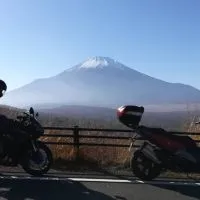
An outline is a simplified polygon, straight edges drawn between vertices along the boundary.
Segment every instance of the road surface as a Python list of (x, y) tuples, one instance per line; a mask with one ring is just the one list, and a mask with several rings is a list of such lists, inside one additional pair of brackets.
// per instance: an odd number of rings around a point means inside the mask
[(149, 182), (143, 182), (133, 177), (120, 178), (114, 176), (91, 173), (71, 172), (61, 172), (53, 170), (46, 176), (42, 177), (32, 177), (20, 170), (12, 172), (5, 171), (0, 174), (0, 199), (19, 200), (68, 200), (66, 199), (75, 200), (158, 200), (195, 200), (200, 199), (200, 182), (184, 180), (160, 179)]

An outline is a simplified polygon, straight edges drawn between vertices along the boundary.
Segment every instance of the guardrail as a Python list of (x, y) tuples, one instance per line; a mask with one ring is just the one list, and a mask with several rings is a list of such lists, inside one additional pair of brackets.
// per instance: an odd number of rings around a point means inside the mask
[[(59, 137), (68, 138), (72, 138), (74, 142), (55, 142), (53, 141), (49, 142), (45, 142), (46, 144), (53, 145), (72, 145), (76, 151), (77, 153), (76, 158), (79, 154), (79, 150), (80, 146), (95, 146), (114, 147), (129, 147), (130, 144), (109, 143), (105, 143), (87, 142), (82, 142), (79, 140), (83, 138), (90, 139), (99, 139), (118, 140), (129, 141), (131, 138), (130, 133), (131, 133), (135, 132), (132, 130), (114, 129), (110, 129), (82, 128), (78, 126), (75, 126), (70, 128), (62, 127), (44, 127), (45, 130), (65, 131), (67, 130), (73, 132), (70, 134), (57, 134), (53, 133), (49, 134), (44, 134), (44, 137), (52, 137), (56, 138)], [(170, 134), (185, 135), (196, 136), (200, 136), (200, 133), (192, 132), (167, 132)], [(95, 135), (89, 134), (90, 135), (80, 134), (80, 133), (85, 131), (90, 132), (101, 132), (108, 133), (106, 134), (99, 135)], [(129, 133), (129, 136), (112, 136), (107, 134), (109, 133)], [(198, 143), (200, 143), (200, 140), (194, 140)], [(134, 147), (138, 147), (138, 145), (134, 145)]]

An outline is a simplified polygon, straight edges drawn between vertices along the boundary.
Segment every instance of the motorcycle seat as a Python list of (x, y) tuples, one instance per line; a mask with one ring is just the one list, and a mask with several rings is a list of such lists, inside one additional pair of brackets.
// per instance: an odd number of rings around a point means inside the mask
[(197, 145), (195, 141), (191, 138), (188, 136), (174, 135), (172, 135), (168, 136), (174, 140), (178, 141), (184, 144), (188, 147), (196, 147)]
[(139, 130), (143, 131), (147, 131), (157, 134), (155, 133), (160, 134), (165, 134), (169, 133), (162, 128), (157, 128), (151, 127), (141, 126), (140, 125)]
[(145, 131), (149, 131), (155, 134), (157, 134), (162, 135), (162, 134), (166, 137), (170, 138), (172, 140), (183, 143), (185, 146), (190, 147), (196, 147), (197, 145), (195, 141), (190, 137), (185, 135), (178, 135), (177, 136), (178, 132), (169, 132), (161, 128), (155, 128), (142, 126), (141, 125), (140, 130)]

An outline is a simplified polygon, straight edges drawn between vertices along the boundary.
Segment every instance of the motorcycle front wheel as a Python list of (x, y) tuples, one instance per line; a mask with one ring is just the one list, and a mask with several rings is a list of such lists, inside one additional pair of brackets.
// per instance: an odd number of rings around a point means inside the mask
[(41, 142), (37, 142), (37, 152), (36, 152), (32, 149), (28, 149), (23, 158), (21, 165), (24, 170), (28, 173), (34, 176), (41, 176), (47, 173), (51, 167), (51, 166), (53, 162), (53, 158), (51, 150), (43, 143)]
[(136, 151), (134, 155), (132, 156), (131, 161), (131, 167), (133, 174), (137, 177), (142, 180), (149, 181), (150, 181), (159, 176), (161, 172), (162, 168), (157, 164), (152, 161), (145, 156), (140, 150)]

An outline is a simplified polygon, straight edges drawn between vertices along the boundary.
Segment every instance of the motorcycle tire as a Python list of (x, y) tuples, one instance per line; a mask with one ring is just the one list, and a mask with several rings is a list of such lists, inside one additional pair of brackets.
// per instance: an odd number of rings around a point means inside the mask
[[(39, 150), (43, 150), (45, 152), (47, 159), (47, 164), (42, 170), (41, 168), (37, 170), (33, 168), (30, 166), (31, 156), (33, 156), (34, 155), (34, 156), (39, 158), (39, 153), (37, 157), (37, 153), (35, 156), (33, 151), (34, 150), (28, 150), (28, 151), (24, 157), (21, 165), (25, 172), (26, 172), (34, 176), (41, 176), (47, 173), (52, 165), (53, 161), (53, 158), (51, 150), (43, 143), (41, 142), (37, 142), (37, 146)], [(31, 153), (32, 155), (30, 155)]]
[[(162, 170), (162, 169), (159, 165), (155, 163), (151, 160), (146, 157), (142, 152), (138, 150), (138, 151), (135, 152), (131, 159), (131, 168), (134, 175), (138, 178), (145, 181), (150, 181), (154, 179), (159, 176)], [(142, 169), (140, 169), (140, 166), (144, 168)], [(145, 169), (149, 171), (146, 173)]]

